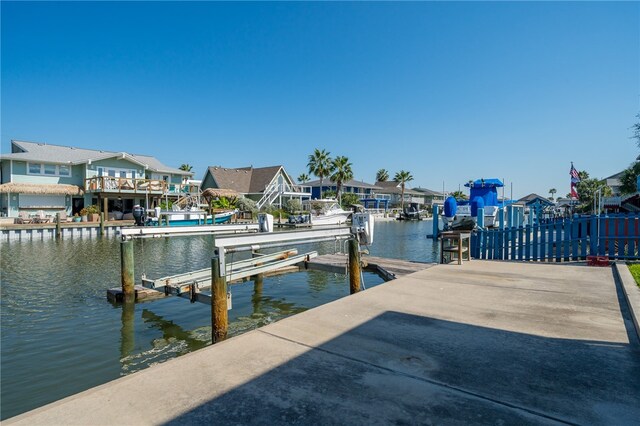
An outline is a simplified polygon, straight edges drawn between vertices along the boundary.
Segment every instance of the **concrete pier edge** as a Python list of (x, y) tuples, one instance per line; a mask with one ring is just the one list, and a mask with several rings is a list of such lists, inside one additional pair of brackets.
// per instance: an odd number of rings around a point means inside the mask
[(633, 320), (637, 336), (640, 340), (640, 288), (636, 283), (625, 261), (616, 261), (614, 264), (614, 270), (623, 288), (623, 292)]

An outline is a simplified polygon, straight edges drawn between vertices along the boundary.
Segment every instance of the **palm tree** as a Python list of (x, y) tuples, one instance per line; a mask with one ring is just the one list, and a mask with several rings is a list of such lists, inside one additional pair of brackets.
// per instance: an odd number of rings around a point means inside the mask
[(457, 200), (466, 200), (468, 197), (465, 193), (459, 190), (451, 193), (449, 195), (453, 197)]
[(558, 192), (557, 191), (555, 188), (552, 188), (548, 191), (551, 195), (550, 200), (553, 201), (554, 199), (554, 194)]
[(180, 170), (189, 172), (191, 171), (193, 167), (191, 165), (184, 163), (179, 168)]
[(309, 161), (307, 165), (309, 169), (309, 173), (313, 174), (320, 178), (320, 193), (322, 193), (323, 181), (324, 177), (329, 176), (332, 172), (332, 166), (333, 168), (332, 160), (330, 156), (330, 153), (323, 149), (321, 150), (315, 148), (314, 153), (308, 156)]
[(338, 156), (333, 160), (332, 165), (333, 173), (330, 177), (332, 181), (336, 183), (337, 191), (337, 196), (340, 204), (341, 200), (341, 192), (343, 183), (353, 178), (352, 164), (350, 163), (348, 158), (344, 156)]
[(306, 174), (306, 173), (302, 173), (297, 177), (298, 182), (303, 183), (303, 184), (310, 180), (309, 175)]
[(394, 181), (399, 182), (401, 186), (401, 210), (404, 210), (404, 197), (406, 182), (413, 180), (413, 177), (410, 172), (402, 170), (398, 172), (397, 172), (394, 177)]
[(381, 169), (377, 171), (376, 176), (376, 182), (385, 182), (389, 179), (389, 175), (387, 170), (385, 169)]

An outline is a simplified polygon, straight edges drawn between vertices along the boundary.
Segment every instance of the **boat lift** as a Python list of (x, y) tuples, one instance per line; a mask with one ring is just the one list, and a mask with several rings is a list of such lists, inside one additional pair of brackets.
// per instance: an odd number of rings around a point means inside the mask
[[(329, 241), (338, 242), (354, 238), (350, 226), (318, 230), (256, 234), (249, 234), (233, 236), (220, 236), (215, 239), (215, 247), (213, 260), (218, 262), (219, 271), (226, 271), (223, 275), (227, 283), (242, 280), (249, 277), (274, 271), (285, 267), (303, 263), (318, 256), (317, 250), (298, 255), (298, 249), (289, 249), (270, 254), (261, 254), (256, 251), (263, 249), (278, 247), (288, 243), (306, 244)], [(193, 302), (211, 303), (211, 296), (201, 292), (210, 290), (212, 281), (212, 267), (194, 271), (160, 278), (155, 280), (142, 276), (142, 285), (147, 288), (163, 292), (167, 295), (173, 295), (188, 298)], [(253, 257), (249, 259), (226, 263), (226, 254), (251, 251)]]
[[(172, 295), (188, 298), (193, 302), (211, 303), (212, 339), (214, 343), (226, 338), (228, 326), (228, 311), (231, 302), (227, 287), (227, 282), (246, 278), (308, 261), (318, 253), (313, 251), (300, 255), (294, 248), (270, 254), (258, 254), (257, 250), (276, 247), (291, 243), (303, 244), (330, 241), (338, 242), (349, 241), (349, 277), (351, 294), (360, 291), (360, 262), (359, 245), (370, 245), (373, 241), (374, 217), (368, 213), (358, 213), (353, 215), (351, 226), (288, 232), (273, 232), (273, 215), (261, 215), (253, 233), (247, 233), (250, 225), (243, 225), (245, 234), (238, 234), (241, 230), (231, 228), (238, 225), (223, 225), (160, 229), (138, 228), (123, 229), (121, 239), (122, 290), (125, 303), (135, 302), (134, 267), (132, 240), (137, 238), (164, 237), (211, 234), (215, 231), (219, 234), (227, 229), (227, 235), (216, 236), (214, 244), (215, 248), (210, 268), (153, 280), (143, 277), (143, 286)], [(254, 258), (227, 264), (226, 259), (227, 254), (247, 251), (253, 252)], [(210, 295), (201, 291), (210, 288)]]

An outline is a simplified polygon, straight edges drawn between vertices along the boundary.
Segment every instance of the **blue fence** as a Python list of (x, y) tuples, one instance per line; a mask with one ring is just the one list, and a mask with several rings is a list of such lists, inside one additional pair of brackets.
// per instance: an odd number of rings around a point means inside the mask
[(607, 256), (611, 259), (626, 260), (639, 260), (640, 238), (640, 214), (618, 214), (617, 215), (581, 217), (566, 219), (559, 219), (540, 224), (500, 229), (481, 230), (472, 234), (471, 247), (473, 258), (480, 259), (516, 260), (527, 261), (568, 261), (585, 260), (589, 255)]

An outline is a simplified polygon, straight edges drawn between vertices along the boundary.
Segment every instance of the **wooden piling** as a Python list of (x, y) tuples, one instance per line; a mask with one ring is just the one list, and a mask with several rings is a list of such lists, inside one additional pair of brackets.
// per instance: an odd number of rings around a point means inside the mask
[(103, 212), (101, 212), (100, 217), (100, 236), (104, 236), (105, 234), (105, 213)]
[(61, 225), (60, 212), (57, 212), (56, 215), (56, 226), (55, 235), (56, 239), (60, 239), (62, 234), (61, 233)]
[(226, 276), (221, 273), (219, 260), (219, 256), (213, 256), (211, 263), (212, 276), (211, 287), (211, 310), (212, 332), (212, 344), (226, 339), (228, 330), (228, 317), (227, 294), (227, 289)]
[(121, 241), (121, 282), (124, 302), (135, 302), (135, 292), (134, 288), (135, 284), (134, 271), (134, 259), (133, 240)]
[(360, 280), (361, 274), (361, 270), (359, 250), (359, 244), (356, 239), (352, 239), (348, 241), (349, 249), (349, 274), (350, 290), (350, 294), (353, 294), (359, 292), (361, 288), (361, 284)]

